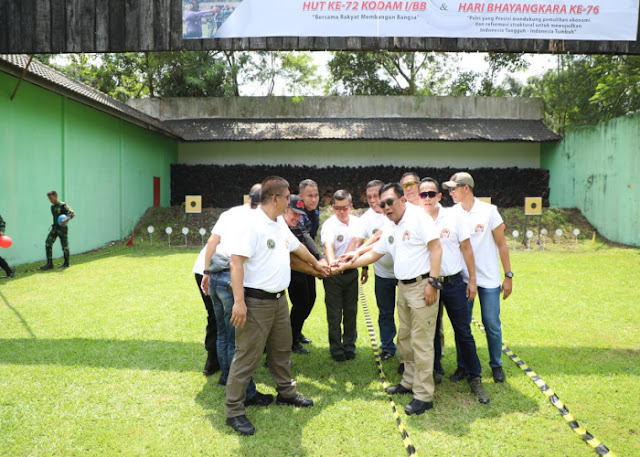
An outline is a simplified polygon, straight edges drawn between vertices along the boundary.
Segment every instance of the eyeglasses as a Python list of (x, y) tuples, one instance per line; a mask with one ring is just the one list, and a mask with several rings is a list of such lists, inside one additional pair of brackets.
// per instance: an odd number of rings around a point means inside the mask
[(464, 187), (467, 185), (463, 184), (459, 184), (455, 186), (457, 187), (451, 188), (449, 188), (449, 193), (455, 193), (458, 188)]
[(338, 206), (334, 205), (332, 206), (335, 211), (344, 212), (348, 211), (350, 207), (350, 205), (342, 206)]
[(379, 204), (380, 208), (384, 209), (387, 206), (392, 206), (395, 202), (398, 199), (393, 199), (389, 198), (389, 199), (381, 201)]
[(409, 182), (402, 184), (402, 188), (405, 190), (412, 188), (418, 185), (418, 182), (414, 181), (409, 181)]
[(424, 191), (426, 192), (422, 192), (419, 194), (422, 199), (426, 199), (427, 197), (432, 199), (436, 197), (438, 194), (438, 192), (434, 191)]
[(291, 194), (286, 195), (286, 196), (282, 194), (275, 194), (276, 197), (282, 197), (286, 198), (287, 202), (290, 202), (291, 198)]

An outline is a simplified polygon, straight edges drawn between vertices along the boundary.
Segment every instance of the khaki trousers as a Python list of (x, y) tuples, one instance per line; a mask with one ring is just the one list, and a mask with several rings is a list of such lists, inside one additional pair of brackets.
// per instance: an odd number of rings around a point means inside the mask
[(415, 399), (427, 402), (433, 401), (435, 387), (433, 377), (434, 355), (434, 340), (436, 323), (438, 312), (438, 300), (432, 306), (427, 306), (424, 297), (424, 291), (428, 283), (427, 278), (415, 283), (405, 285), (398, 280), (398, 302), (397, 306), (399, 322), (397, 345), (400, 360), (404, 362), (405, 369), (401, 383), (405, 388), (413, 390)]
[(276, 391), (283, 397), (288, 398), (295, 397), (297, 393), (296, 382), (291, 378), (290, 359), (292, 343), (292, 338), (288, 304), (285, 294), (278, 299), (264, 300), (246, 297), (245, 301), (247, 306), (247, 319), (244, 328), (237, 328), (235, 336), (235, 352), (231, 365), (226, 390), (226, 417), (230, 418), (245, 414), (244, 402), (246, 394), (246, 389), (254, 372), (260, 363), (265, 346), (267, 351), (267, 359), (270, 372), (277, 385)]

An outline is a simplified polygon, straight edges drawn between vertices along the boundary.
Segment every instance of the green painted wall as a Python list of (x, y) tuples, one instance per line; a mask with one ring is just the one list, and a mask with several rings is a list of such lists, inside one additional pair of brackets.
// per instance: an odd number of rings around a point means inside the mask
[(640, 246), (640, 141), (640, 113), (615, 119), (599, 125), (567, 134), (561, 143), (543, 145), (541, 157), (541, 167), (550, 170), (550, 205), (566, 208), (578, 208), (603, 236), (610, 240), (630, 245)]
[[(72, 254), (97, 248), (108, 242), (126, 237), (147, 208), (153, 205), (153, 176), (161, 177), (161, 204), (168, 207), (170, 200), (170, 164), (177, 161), (178, 142), (126, 122), (28, 83), (23, 83), (14, 101), (10, 102), (10, 96), (17, 82), (16, 78), (0, 72), (0, 211), (7, 223), (7, 232), (14, 240), (13, 248), (0, 252), (10, 263), (16, 264), (44, 259), (44, 243), (51, 220), (46, 192), (54, 188), (78, 215), (70, 224), (70, 245)], [(54, 256), (62, 255), (58, 242), (54, 250)]]

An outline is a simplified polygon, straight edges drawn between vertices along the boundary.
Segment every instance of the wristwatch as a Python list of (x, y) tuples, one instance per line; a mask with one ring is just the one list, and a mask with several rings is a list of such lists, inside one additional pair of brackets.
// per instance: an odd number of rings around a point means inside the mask
[(506, 272), (505, 275), (506, 278), (512, 278), (514, 277), (514, 273), (510, 271), (508, 272)]
[(438, 290), (442, 290), (443, 288), (442, 284), (438, 282), (438, 279), (433, 277), (429, 277), (428, 284), (429, 284), (433, 287)]

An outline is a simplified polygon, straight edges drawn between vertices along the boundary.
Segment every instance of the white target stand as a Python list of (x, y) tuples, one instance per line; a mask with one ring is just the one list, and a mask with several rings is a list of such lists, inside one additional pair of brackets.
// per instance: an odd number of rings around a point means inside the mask
[(575, 249), (579, 248), (578, 247), (578, 237), (580, 234), (580, 230), (576, 228), (576, 229), (573, 230), (573, 234), (575, 238)]
[(516, 250), (517, 240), (518, 236), (519, 238), (519, 233), (517, 230), (513, 230), (512, 235), (514, 240), (513, 243), (513, 249), (514, 251)]
[(540, 231), (540, 233), (542, 240), (541, 240), (542, 242), (541, 247), (543, 251), (545, 248), (546, 238), (548, 234), (548, 232), (546, 228), (542, 228)]
[(526, 244), (527, 246), (527, 250), (530, 250), (530, 240), (531, 240), (533, 236), (533, 232), (530, 230), (529, 229), (526, 233), (526, 237), (528, 241)]
[(171, 247), (171, 235), (173, 231), (171, 227), (166, 227), (165, 232), (168, 236), (168, 239), (169, 247)]
[(557, 242), (559, 243), (560, 239), (563, 235), (563, 233), (562, 229), (557, 229), (555, 232)]
[(147, 230), (149, 234), (150, 239), (150, 243), (152, 246), (152, 236), (155, 230), (154, 226), (149, 226), (147, 229)]
[(204, 237), (206, 233), (206, 230), (204, 228), (200, 228), (199, 231), (199, 233), (201, 237), (201, 244), (203, 247), (204, 243)]
[(184, 234), (185, 242), (185, 246), (189, 245), (188, 244), (188, 237), (189, 229), (187, 227), (183, 227), (182, 232), (183, 236)]

